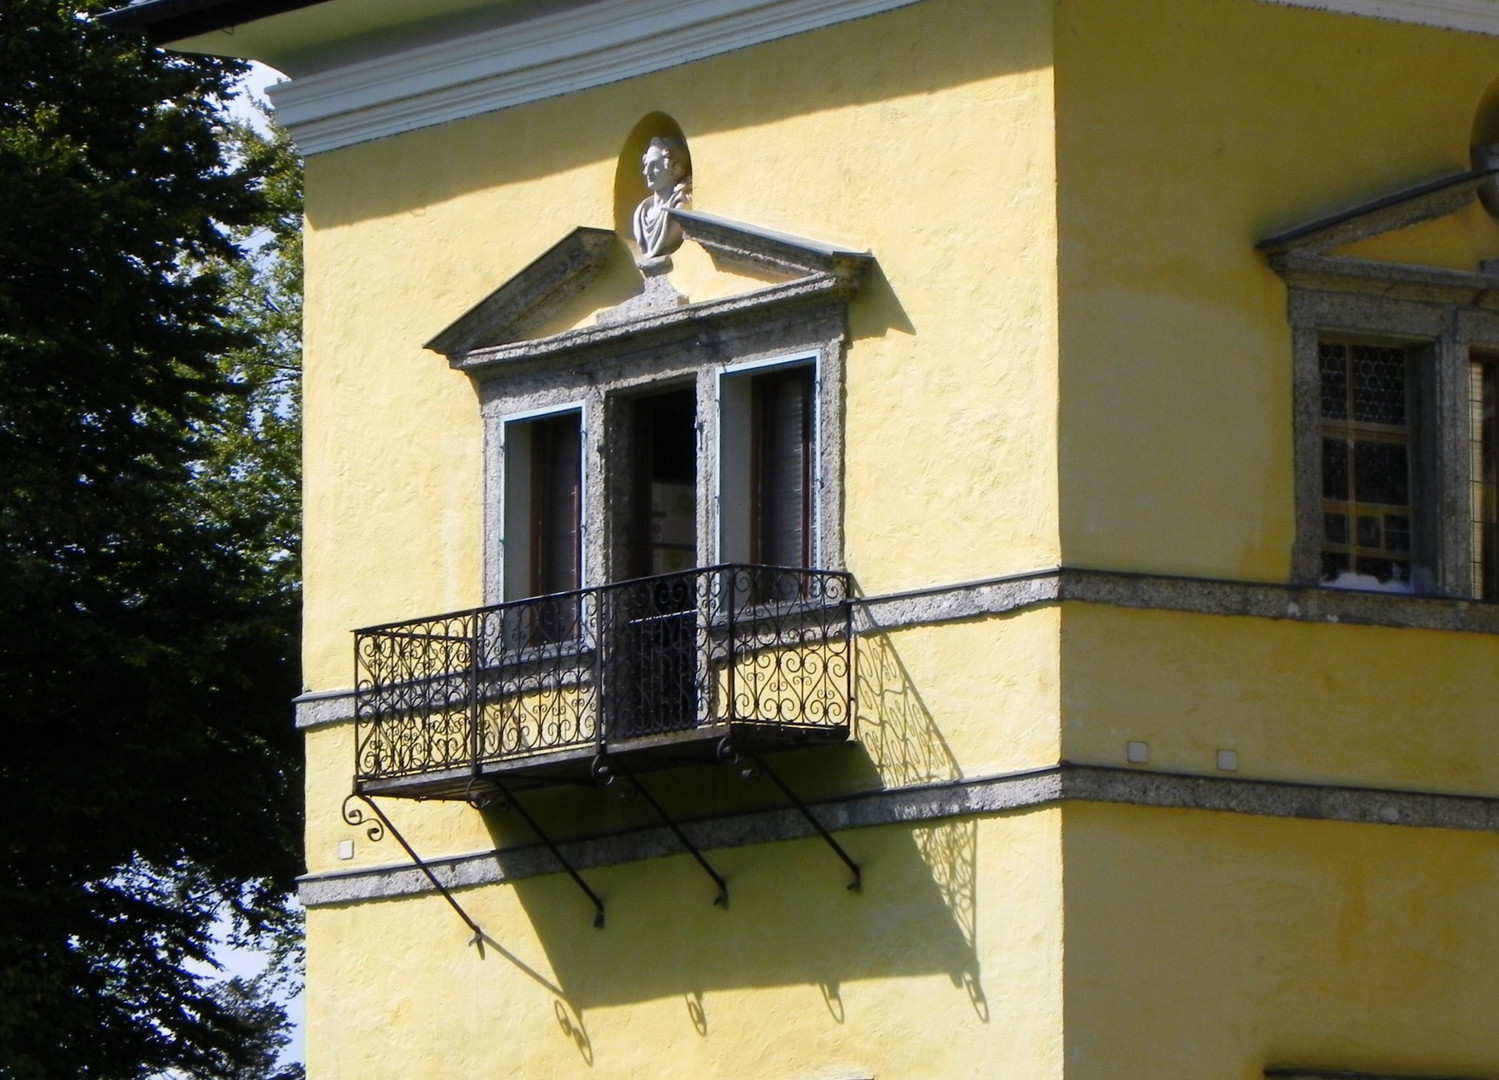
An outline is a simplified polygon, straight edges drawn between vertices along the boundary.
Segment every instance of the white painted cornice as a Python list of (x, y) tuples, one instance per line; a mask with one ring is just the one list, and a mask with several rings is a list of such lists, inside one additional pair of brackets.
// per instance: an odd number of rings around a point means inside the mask
[[(282, 82), (269, 90), (281, 123), (290, 128), (303, 154), (313, 154), (630, 78), (745, 47), (906, 6), (920, 0), (603, 0), (580, 7), (555, 10), (525, 22), (451, 37), (403, 49), (375, 51), (328, 70)], [(1499, 0), (1267, 0), (1267, 2), (1499, 36)]]
[(291, 130), (303, 154), (320, 153), (353, 144), (613, 82), (814, 29), (906, 6), (918, 0), (606, 0), (583, 8), (553, 13), (530, 21), (351, 62), (336, 69), (277, 84), (269, 90), (279, 121)]
[(1499, 35), (1499, 4), (1491, 0), (1267, 0), (1281, 5), (1309, 8), (1333, 12), (1489, 35)]

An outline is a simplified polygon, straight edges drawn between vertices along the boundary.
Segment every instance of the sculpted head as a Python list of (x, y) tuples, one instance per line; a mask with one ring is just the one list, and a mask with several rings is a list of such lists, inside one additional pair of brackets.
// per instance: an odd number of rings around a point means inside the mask
[(687, 148), (677, 140), (657, 137), (652, 139), (642, 158), (642, 172), (648, 189), (659, 195), (667, 194), (688, 176)]

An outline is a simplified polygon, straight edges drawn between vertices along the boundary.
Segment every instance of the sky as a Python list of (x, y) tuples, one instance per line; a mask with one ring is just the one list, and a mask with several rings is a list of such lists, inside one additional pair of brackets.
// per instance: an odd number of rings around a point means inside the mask
[[(285, 79), (284, 75), (275, 69), (257, 62), (252, 62), (250, 73), (242, 84), (251, 95), (262, 102), (266, 101), (265, 91), (267, 87)], [(241, 99), (230, 103), (230, 112), (261, 127), (261, 117)]]

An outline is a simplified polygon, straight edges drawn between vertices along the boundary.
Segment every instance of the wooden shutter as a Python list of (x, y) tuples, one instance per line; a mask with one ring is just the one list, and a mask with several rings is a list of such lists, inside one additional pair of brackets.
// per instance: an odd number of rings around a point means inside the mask
[(763, 565), (802, 567), (810, 566), (812, 370), (807, 366), (757, 376), (754, 386), (754, 447), (753, 452), (755, 500), (753, 560)]
[(535, 421), (532, 430), (531, 467), (531, 509), (532, 595), (543, 595), (574, 590), (580, 587), (581, 543), (581, 443), (578, 414), (565, 414)]

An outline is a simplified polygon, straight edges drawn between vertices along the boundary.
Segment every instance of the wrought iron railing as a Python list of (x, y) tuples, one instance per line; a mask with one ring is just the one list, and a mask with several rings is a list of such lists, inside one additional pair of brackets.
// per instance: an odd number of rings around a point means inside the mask
[(854, 654), (849, 577), (839, 572), (726, 564), (662, 575), (356, 631), (356, 780), (379, 780), (528, 764), (603, 753), (744, 725), (771, 735), (846, 735), (851, 731)]

